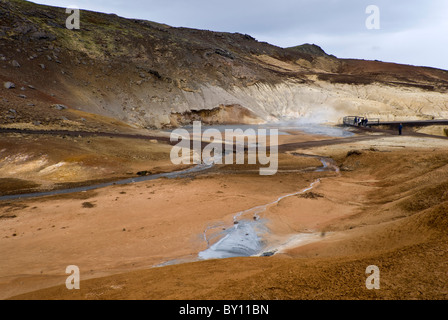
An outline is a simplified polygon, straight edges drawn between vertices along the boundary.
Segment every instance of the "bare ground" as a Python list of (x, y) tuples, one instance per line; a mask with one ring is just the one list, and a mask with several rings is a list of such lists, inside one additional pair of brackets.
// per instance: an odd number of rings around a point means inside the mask
[[(304, 151), (332, 157), (342, 170), (340, 174), (332, 172), (317, 173), (307, 170), (320, 164), (317, 159), (281, 154), (279, 173), (273, 177), (260, 177), (252, 166), (220, 166), (207, 173), (180, 179), (165, 179), (124, 186), (115, 186), (79, 195), (21, 201), (2, 205), (0, 225), (0, 239), (3, 257), (0, 270), (2, 298), (33, 299), (446, 299), (448, 295), (446, 276), (448, 261), (446, 230), (447, 224), (447, 156), (445, 140), (416, 137), (384, 137), (379, 139), (316, 147)], [(262, 216), (269, 221), (270, 240), (282, 240), (287, 244), (273, 256), (197, 261), (197, 253), (207, 247), (202, 234), (210, 224), (222, 223), (223, 227), (231, 227), (233, 213), (270, 202), (279, 196), (295, 192), (306, 187), (318, 177), (322, 180), (313, 191), (314, 195), (288, 197), (271, 207)], [(77, 264), (81, 271), (81, 290), (70, 291), (65, 288), (65, 266)], [(367, 290), (365, 269), (368, 265), (377, 265), (381, 272), (381, 290)], [(315, 236), (311, 241), (301, 243), (287, 240), (298, 234)], [(176, 264), (153, 268), (161, 263)]]

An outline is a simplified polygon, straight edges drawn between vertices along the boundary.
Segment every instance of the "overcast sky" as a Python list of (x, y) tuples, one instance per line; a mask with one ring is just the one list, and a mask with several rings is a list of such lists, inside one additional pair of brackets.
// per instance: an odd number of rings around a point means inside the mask
[[(328, 53), (341, 58), (354, 58), (392, 62), (448, 69), (448, 0), (270, 0), (88, 0), (37, 0), (32, 2), (62, 7), (74, 6), (84, 9), (116, 14), (122, 17), (144, 19), (179, 27), (184, 27), (249, 34), (261, 41), (265, 41), (281, 47), (287, 47), (307, 43), (313, 43), (319, 45)], [(371, 14), (366, 14), (366, 8), (370, 5), (376, 5), (380, 11), (380, 29), (367, 29), (366, 20)]]

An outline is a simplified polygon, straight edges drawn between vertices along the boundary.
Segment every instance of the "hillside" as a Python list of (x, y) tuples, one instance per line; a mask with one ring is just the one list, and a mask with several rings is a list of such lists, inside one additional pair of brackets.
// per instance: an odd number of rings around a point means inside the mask
[[(245, 124), (294, 118), (313, 117), (319, 120), (336, 122), (346, 114), (358, 114), (393, 119), (448, 117), (447, 104), (444, 96), (448, 88), (448, 72), (436, 69), (369, 61), (339, 59), (326, 53), (317, 46), (307, 45), (284, 49), (257, 40), (249, 35), (172, 27), (154, 22), (122, 18), (115, 15), (81, 10), (81, 30), (65, 29), (66, 9), (39, 5), (20, 0), (8, 0), (0, 2), (0, 79), (2, 83), (0, 105), (1, 125), (17, 127), (54, 126), (93, 128), (114, 127), (114, 119), (137, 128), (156, 128), (177, 126), (189, 122), (192, 114), (205, 114), (200, 110), (209, 110), (204, 122), (219, 123), (233, 122), (232, 115), (243, 111)], [(104, 116), (113, 119), (100, 122), (89, 114)], [(69, 109), (55, 110), (50, 106), (61, 103)], [(7, 82), (13, 83), (15, 88), (7, 89)]]

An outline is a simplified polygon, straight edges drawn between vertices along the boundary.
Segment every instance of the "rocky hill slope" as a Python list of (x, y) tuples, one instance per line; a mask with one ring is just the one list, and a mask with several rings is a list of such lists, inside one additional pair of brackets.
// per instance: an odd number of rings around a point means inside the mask
[(309, 120), (337, 122), (346, 114), (358, 114), (392, 120), (407, 119), (448, 118), (448, 71), (373, 61), (339, 59), (326, 53), (317, 46), (307, 45), (284, 49), (257, 40), (249, 35), (172, 27), (154, 22), (123, 18), (113, 15), (81, 10), (81, 30), (69, 30), (64, 26), (68, 15), (63, 8), (44, 6), (20, 0), (1, 0), (0, 5), (0, 120), (1, 126), (43, 126), (60, 125), (82, 127), (91, 120), (90, 114), (111, 118), (135, 127), (154, 128), (178, 126), (199, 118), (208, 123), (253, 123), (302, 118)]

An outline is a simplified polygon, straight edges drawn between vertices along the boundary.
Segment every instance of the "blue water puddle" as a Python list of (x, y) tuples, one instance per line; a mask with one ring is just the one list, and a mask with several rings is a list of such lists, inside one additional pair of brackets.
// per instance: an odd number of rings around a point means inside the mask
[(263, 221), (253, 221), (243, 220), (238, 222), (231, 228), (227, 229), (220, 234), (222, 238), (207, 249), (199, 253), (199, 258), (204, 260), (211, 259), (217, 259), (255, 255), (262, 251), (265, 246), (265, 244), (260, 235), (268, 231)]
[[(281, 196), (275, 200), (266, 204), (258, 206), (236, 213), (233, 218), (234, 226), (211, 236), (208, 236), (208, 231), (214, 228), (220, 228), (220, 225), (208, 227), (204, 232), (204, 240), (208, 243), (208, 248), (198, 253), (198, 258), (203, 260), (253, 256), (266, 254), (267, 244), (263, 236), (269, 233), (266, 223), (267, 219), (260, 219), (260, 214), (266, 211), (268, 208), (277, 204), (282, 200), (289, 197), (304, 193), (313, 189), (316, 185), (320, 183), (319, 179), (312, 183), (306, 188), (293, 193)], [(217, 237), (221, 239), (210, 246), (211, 239)], [(271, 247), (269, 251), (273, 250)]]
[[(266, 219), (261, 219), (260, 215), (271, 207), (276, 205), (283, 199), (305, 193), (313, 189), (321, 182), (318, 178), (307, 187), (296, 192), (281, 196), (271, 202), (241, 211), (235, 214), (233, 218), (234, 225), (229, 228), (223, 228), (223, 222), (214, 226), (208, 226), (204, 232), (204, 239), (207, 244), (207, 249), (198, 253), (198, 258), (204, 260), (213, 259), (217, 259), (266, 255), (271, 255), (278, 251), (280, 247), (287, 245), (287, 243), (282, 243), (277, 246), (273, 246), (265, 241), (266, 237), (269, 233)], [(294, 155), (298, 156), (318, 158), (322, 162), (322, 166), (313, 170), (316, 172), (333, 171), (339, 173), (339, 169), (332, 159), (313, 155), (301, 154), (295, 153)], [(292, 237), (288, 242), (292, 242), (303, 241), (310, 237), (314, 237), (314, 235), (304, 234), (299, 234)], [(220, 229), (220, 232), (210, 232), (214, 229)]]

